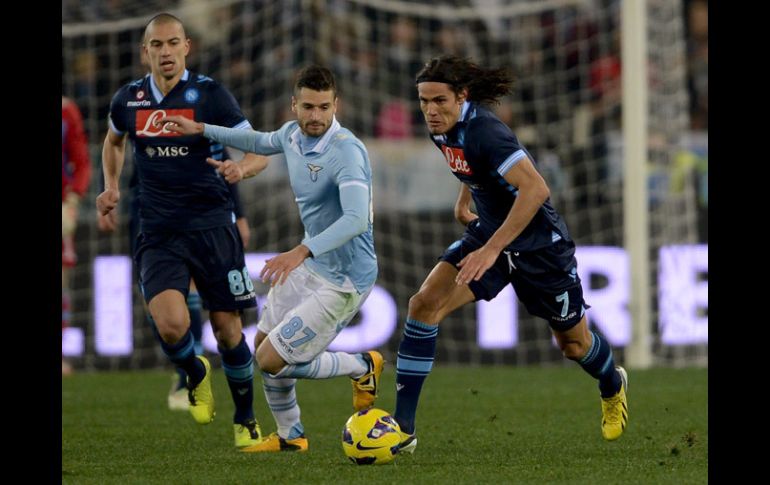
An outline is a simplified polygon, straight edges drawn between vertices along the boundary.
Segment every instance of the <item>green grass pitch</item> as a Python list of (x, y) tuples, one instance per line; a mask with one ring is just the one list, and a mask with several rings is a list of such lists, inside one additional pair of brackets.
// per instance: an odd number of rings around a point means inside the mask
[[(297, 392), (310, 449), (307, 453), (246, 454), (234, 451), (231, 420), (233, 407), (222, 369), (214, 369), (214, 391), (217, 402), (216, 421), (206, 426), (196, 425), (188, 413), (168, 411), (165, 401), (172, 371), (80, 373), (62, 381), (62, 482), (68, 484), (316, 484), (389, 484), (580, 483), (593, 484), (708, 483), (708, 369), (657, 369), (629, 372), (629, 425), (624, 435), (616, 442), (604, 442), (600, 432), (600, 402), (595, 382), (577, 367), (473, 367), (437, 365), (426, 381), (417, 415), (418, 446), (414, 455), (398, 456), (392, 464), (380, 466), (356, 466), (345, 459), (340, 442), (342, 425), (352, 413), (350, 380), (343, 378), (321, 381), (298, 381)], [(376, 406), (392, 412), (395, 404), (395, 370), (388, 364), (382, 378), (382, 389)], [(255, 390), (255, 412), (265, 435), (276, 428), (265, 402), (259, 378)]]

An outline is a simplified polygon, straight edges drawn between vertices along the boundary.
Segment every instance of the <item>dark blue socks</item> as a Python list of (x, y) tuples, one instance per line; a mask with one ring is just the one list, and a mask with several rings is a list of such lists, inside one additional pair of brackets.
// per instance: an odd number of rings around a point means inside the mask
[(242, 423), (247, 420), (254, 418), (252, 405), (253, 401), (253, 375), (252, 354), (242, 333), (240, 343), (231, 349), (225, 349), (220, 346), (218, 349), (222, 356), (222, 362), (224, 370), (235, 406), (235, 411), (233, 421), (235, 423)]
[(191, 388), (195, 386), (202, 380), (205, 375), (205, 368), (203, 364), (196, 356), (194, 349), (194, 340), (191, 332), (188, 330), (180, 340), (174, 344), (169, 344), (160, 339), (162, 348), (164, 352), (173, 363), (184, 370), (189, 377), (188, 387)]
[(414, 433), (416, 410), (423, 382), (432, 369), (435, 354), (438, 325), (430, 325), (411, 319), (407, 319), (404, 331), (404, 335), (398, 350), (396, 373), (396, 384), (397, 390), (396, 409), (394, 415), (403, 431), (410, 434)]
[(578, 362), (583, 369), (592, 376), (599, 380), (599, 387), (602, 398), (610, 397), (616, 394), (619, 390), (621, 386), (621, 379), (619, 373), (615, 370), (615, 366), (611, 348), (608, 343), (595, 332), (591, 332), (592, 336), (592, 344), (585, 356), (581, 359)]

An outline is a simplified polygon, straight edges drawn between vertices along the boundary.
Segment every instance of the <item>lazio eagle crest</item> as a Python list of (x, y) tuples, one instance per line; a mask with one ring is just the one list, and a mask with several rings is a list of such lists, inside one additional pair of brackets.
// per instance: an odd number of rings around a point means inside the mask
[(311, 163), (307, 163), (306, 165), (308, 168), (310, 173), (310, 177), (311, 181), (316, 182), (318, 178), (318, 172), (324, 168), (321, 166), (315, 165)]

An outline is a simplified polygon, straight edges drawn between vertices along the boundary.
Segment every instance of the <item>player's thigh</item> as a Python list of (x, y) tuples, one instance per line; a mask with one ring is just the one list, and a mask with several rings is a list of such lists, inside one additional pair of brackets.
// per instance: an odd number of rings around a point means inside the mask
[(318, 276), (312, 284), (309, 292), (299, 305), (287, 313), (278, 325), (270, 331), (268, 337), (274, 348), (288, 364), (309, 362), (325, 351), (338, 334), (345, 328), (359, 310), (370, 291), (363, 293), (341, 291), (323, 280)]
[(441, 320), (443, 316), (466, 304), (475, 300), (475, 295), (467, 284), (458, 286), (455, 282), (455, 278), (458, 272), (457, 268), (445, 261), (440, 261), (433, 269), (423, 283), (418, 293), (410, 303), (410, 310), (417, 310), (417, 307), (427, 307), (431, 310), (439, 313), (437, 319)]
[(269, 334), (277, 325), (283, 321), (286, 315), (301, 304), (304, 300), (310, 296), (310, 283), (312, 275), (302, 264), (290, 272), (285, 282), (271, 287), (268, 293), (265, 305), (261, 312), (260, 318), (258, 324), (258, 331), (265, 335)]
[(554, 331), (564, 332), (572, 328), (580, 322), (589, 306), (584, 301), (581, 281), (577, 274), (577, 263), (574, 257), (574, 244), (560, 241), (552, 246), (529, 253), (514, 253), (512, 260), (516, 268), (511, 275), (511, 281), (518, 297), (530, 314), (546, 319)]
[[(470, 225), (461, 239), (451, 244), (440, 258), (440, 260), (450, 265), (451, 269), (437, 266), (423, 285), (436, 286), (436, 291), (449, 291), (453, 285), (457, 288), (454, 279), (458, 271), (457, 264), (467, 255), (483, 246), (483, 242), (474, 226)], [(493, 266), (486, 271), (480, 280), (471, 282), (467, 285), (459, 288), (467, 288), (472, 296), (470, 300), (466, 298), (468, 294), (462, 290), (451, 296), (456, 308), (470, 301), (483, 300), (489, 301), (495, 297), (503, 288), (509, 284), (509, 267), (506, 257), (501, 253)], [(432, 279), (436, 280), (437, 284), (433, 284)]]
[(138, 238), (135, 258), (139, 274), (139, 285), (146, 303), (150, 302), (155, 296), (166, 290), (178, 290), (186, 299), (188, 292), (190, 277), (190, 272), (183, 254), (183, 246), (177, 235), (150, 233), (144, 232)]
[(245, 265), (245, 258), (242, 243), (234, 224), (203, 231), (193, 231), (185, 234), (188, 250), (188, 261), (195, 284), (206, 308), (212, 311), (230, 312), (256, 306), (256, 296), (252, 280)]

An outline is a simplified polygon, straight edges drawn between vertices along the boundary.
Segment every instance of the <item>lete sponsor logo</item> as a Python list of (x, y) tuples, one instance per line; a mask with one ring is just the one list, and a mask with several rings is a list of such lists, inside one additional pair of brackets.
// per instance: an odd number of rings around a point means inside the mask
[(466, 175), (471, 175), (472, 171), (469, 166), (465, 158), (463, 150), (460, 148), (450, 147), (443, 145), (442, 150), (449, 166), (452, 171)]
[(165, 125), (161, 126), (157, 121), (165, 116), (180, 115), (190, 119), (194, 119), (194, 109), (157, 109), (155, 110), (137, 110), (136, 115), (136, 123), (135, 128), (137, 137), (176, 137), (181, 135), (166, 129)]

